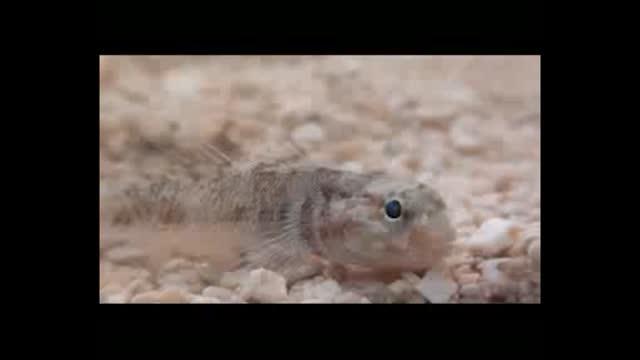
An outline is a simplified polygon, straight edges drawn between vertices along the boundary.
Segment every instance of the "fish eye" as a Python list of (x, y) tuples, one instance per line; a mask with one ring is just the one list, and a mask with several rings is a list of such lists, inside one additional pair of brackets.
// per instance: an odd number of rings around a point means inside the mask
[(401, 203), (397, 200), (392, 200), (388, 202), (387, 202), (385, 206), (385, 215), (392, 219), (396, 219), (400, 217), (402, 213)]

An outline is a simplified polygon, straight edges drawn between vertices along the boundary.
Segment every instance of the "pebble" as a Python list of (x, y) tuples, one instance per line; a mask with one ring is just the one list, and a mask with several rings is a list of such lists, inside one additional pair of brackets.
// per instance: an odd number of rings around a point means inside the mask
[(144, 264), (148, 257), (142, 250), (134, 248), (126, 247), (121, 246), (110, 249), (106, 254), (106, 259), (114, 263), (124, 265), (140, 265)]
[(481, 286), (478, 284), (464, 284), (466, 285), (462, 285), (459, 291), (459, 295), (464, 298), (471, 299), (479, 299), (483, 297), (483, 292)]
[(246, 300), (251, 300), (263, 303), (269, 303), (287, 300), (287, 295), (286, 280), (278, 274), (265, 269), (257, 269), (250, 272), (247, 280), (241, 284), (238, 290), (240, 297)]
[(150, 291), (153, 289), (153, 284), (152, 286), (151, 282), (146, 279), (137, 279), (133, 281), (127, 286), (126, 290), (129, 294), (136, 295), (136, 294), (145, 292)]
[(449, 135), (452, 144), (455, 149), (462, 154), (469, 155), (473, 155), (481, 153), (485, 150), (485, 145), (480, 140), (477, 135), (471, 132), (475, 125), (473, 119), (466, 117), (464, 117), (457, 120), (450, 128)]
[(230, 290), (225, 288), (219, 287), (211, 286), (204, 289), (202, 293), (204, 297), (216, 298), (222, 301), (226, 302), (241, 303), (245, 303), (237, 294)]
[(176, 289), (168, 289), (166, 290), (160, 290), (150, 291), (136, 295), (131, 301), (133, 303), (189, 303), (189, 298), (188, 294), (183, 291)]
[(367, 298), (350, 291), (348, 291), (340, 294), (334, 298), (333, 303), (366, 303), (368, 304), (372, 302), (367, 299)]
[(325, 133), (323, 129), (319, 125), (312, 123), (308, 123), (303, 125), (302, 125), (293, 130), (292, 137), (296, 142), (301, 143), (315, 143), (323, 141), (325, 138)]
[(458, 276), (457, 277), (457, 282), (461, 285), (477, 283), (478, 282), (480, 278), (480, 274), (476, 273), (465, 273)]
[(533, 241), (529, 246), (527, 250), (527, 254), (532, 261), (532, 263), (539, 271), (540, 265), (540, 239)]
[(521, 228), (511, 221), (499, 218), (491, 218), (483, 223), (478, 230), (478, 231), (465, 241), (465, 245), (472, 253), (487, 257), (496, 256), (513, 245), (518, 238)]
[(221, 300), (214, 297), (209, 297), (197, 295), (193, 295), (190, 300), (189, 303), (194, 304), (199, 304), (197, 303), (204, 304), (222, 303), (222, 301)]
[(304, 299), (306, 300), (302, 300), (300, 303), (304, 304), (307, 303), (330, 303), (332, 302), (325, 299)]
[(323, 281), (313, 286), (306, 287), (303, 293), (305, 298), (315, 298), (324, 299), (330, 301), (334, 299), (342, 290), (340, 286), (335, 280), (328, 279)]
[(170, 289), (168, 288), (181, 289), (190, 293), (197, 293), (201, 292), (204, 286), (201, 280), (199, 272), (195, 269), (184, 269), (174, 273), (166, 273), (159, 276), (157, 281), (161, 288)]
[(221, 287), (229, 289), (234, 290), (241, 286), (244, 282), (248, 280), (249, 276), (249, 272), (243, 270), (234, 271), (228, 272), (223, 273), (220, 279), (219, 284)]
[(444, 303), (448, 302), (452, 295), (456, 293), (458, 286), (455, 282), (436, 271), (429, 271), (418, 284), (416, 288), (422, 295), (432, 303)]
[(482, 278), (487, 281), (491, 283), (498, 284), (503, 284), (508, 282), (509, 280), (504, 272), (500, 269), (500, 265), (511, 260), (510, 258), (496, 258), (494, 259), (486, 260), (482, 262), (478, 265), (482, 272)]
[(132, 295), (124, 288), (119, 284), (110, 284), (101, 288), (99, 294), (101, 303), (124, 303), (128, 302)]

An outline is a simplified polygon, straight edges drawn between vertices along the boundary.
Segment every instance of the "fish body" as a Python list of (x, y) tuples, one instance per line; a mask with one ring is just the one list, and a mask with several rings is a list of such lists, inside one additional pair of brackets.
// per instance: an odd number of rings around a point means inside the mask
[(324, 272), (336, 277), (343, 276), (351, 269), (368, 269), (378, 271), (423, 271), (437, 263), (448, 250), (454, 236), (442, 197), (431, 187), (422, 183), (402, 180), (378, 173), (363, 174), (324, 167), (299, 165), (271, 166), (257, 164), (245, 169), (230, 168), (221, 174), (196, 180), (162, 178), (143, 186), (132, 186), (123, 193), (110, 221), (122, 225), (140, 221), (166, 225), (209, 225), (218, 223), (231, 224), (255, 234), (250, 241), (242, 244), (236, 269), (264, 268), (278, 272), (291, 282)]

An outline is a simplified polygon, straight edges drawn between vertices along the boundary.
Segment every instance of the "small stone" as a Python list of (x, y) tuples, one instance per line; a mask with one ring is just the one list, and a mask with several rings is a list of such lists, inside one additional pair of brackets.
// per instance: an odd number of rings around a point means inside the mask
[(518, 239), (521, 228), (511, 221), (499, 218), (493, 218), (484, 222), (480, 227), (478, 231), (465, 241), (465, 244), (472, 253), (487, 257), (491, 256), (495, 256), (512, 246), (514, 242)]
[(263, 303), (268, 303), (272, 302), (283, 301), (287, 299), (287, 295), (286, 280), (280, 275), (265, 269), (257, 269), (250, 272), (248, 280), (242, 283), (238, 291), (241, 297), (246, 300), (252, 300)]
[(350, 291), (348, 291), (340, 294), (334, 298), (333, 303), (371, 303), (369, 300), (362, 296)]
[(204, 289), (202, 293), (203, 296), (206, 297), (216, 298), (226, 302), (241, 303), (245, 302), (236, 294), (232, 291), (226, 288), (210, 286)]
[(343, 285), (346, 289), (368, 299), (372, 303), (384, 303), (384, 304), (396, 302), (398, 296), (389, 289), (385, 283), (369, 281), (365, 281), (363, 282), (352, 282)]
[(459, 295), (463, 297), (478, 297), (482, 296), (482, 292), (481, 288), (479, 284), (466, 284), (462, 285), (459, 291)]
[(303, 294), (304, 298), (315, 298), (322, 299), (328, 301), (332, 300), (339, 295), (342, 290), (340, 286), (335, 280), (328, 279), (316, 284), (312, 286), (307, 286), (304, 290)]
[(249, 279), (249, 272), (242, 270), (227, 272), (223, 273), (219, 283), (221, 287), (229, 289), (234, 290), (238, 288)]
[(497, 265), (498, 269), (507, 276), (510, 280), (520, 282), (524, 281), (530, 277), (531, 271), (531, 260), (524, 256), (521, 257), (511, 258), (507, 261), (502, 262)]
[(164, 274), (159, 277), (157, 281), (161, 288), (170, 289), (168, 288), (181, 289), (187, 292), (193, 293), (197, 293), (201, 292), (204, 286), (197, 270), (195, 269), (185, 269), (178, 272)]
[(304, 304), (307, 303), (330, 303), (332, 302), (325, 299), (304, 299), (306, 300), (302, 300), (300, 303)]
[(147, 255), (141, 250), (133, 248), (120, 246), (122, 247), (117, 247), (110, 250), (106, 253), (106, 259), (112, 262), (117, 264), (128, 265), (140, 265), (144, 264), (147, 259)]
[(185, 292), (175, 289), (167, 289), (169, 290), (151, 291), (139, 294), (134, 297), (131, 302), (134, 303), (189, 303), (189, 296)]
[(457, 107), (455, 105), (448, 103), (442, 104), (429, 104), (426, 106), (421, 106), (415, 110), (416, 116), (422, 120), (422, 125), (426, 127), (448, 128), (457, 115), (458, 111)]
[(474, 124), (469, 121), (463, 120), (459, 120), (454, 123), (449, 132), (449, 136), (454, 149), (463, 154), (468, 155), (472, 155), (482, 153), (485, 149), (485, 145), (480, 140), (477, 135), (472, 133), (471, 130), (473, 128)]
[(533, 241), (529, 246), (527, 250), (527, 254), (531, 260), (533, 265), (538, 269), (540, 268), (540, 239)]
[(205, 304), (222, 303), (222, 301), (221, 300), (214, 297), (209, 297), (197, 295), (193, 295), (195, 296), (192, 296), (189, 302), (189, 303), (194, 304)]
[(196, 267), (201, 280), (206, 284), (218, 284), (220, 281), (222, 276), (221, 272), (213, 267), (209, 264), (201, 264)]
[(402, 274), (402, 278), (408, 282), (415, 287), (416, 285), (420, 283), (421, 280), (419, 276), (414, 273), (407, 272)]
[(118, 284), (110, 284), (101, 288), (99, 293), (100, 295), (100, 299), (101, 303), (124, 303), (128, 302), (132, 295), (124, 288)]
[(484, 261), (478, 265), (482, 272), (482, 278), (491, 283), (496, 284), (506, 284), (509, 280), (504, 272), (500, 269), (500, 265), (511, 260), (510, 258), (497, 258)]
[(361, 173), (363, 170), (363, 166), (361, 163), (353, 161), (349, 161), (341, 165), (340, 168), (345, 171), (348, 171), (357, 173)]
[(415, 288), (432, 303), (444, 303), (448, 302), (452, 295), (456, 293), (458, 286), (455, 282), (436, 271), (429, 271)]
[(462, 274), (457, 277), (457, 282), (461, 285), (477, 283), (478, 282), (480, 278), (480, 274), (476, 273), (464, 273), (466, 274)]
[(292, 137), (296, 142), (301, 143), (308, 143), (310, 142), (315, 143), (323, 141), (325, 138), (325, 133), (323, 129), (319, 125), (312, 123), (308, 123), (303, 125), (302, 125), (293, 130)]
[(399, 279), (388, 285), (389, 291), (390, 289), (393, 293), (398, 295), (406, 292), (410, 292), (414, 290), (415, 290), (414, 286), (408, 281), (404, 279)]
[(127, 303), (128, 299), (130, 298), (128, 294), (124, 293), (120, 294), (118, 294), (106, 295), (102, 298), (104, 303), (119, 304)]
[(153, 289), (153, 285), (146, 279), (136, 279), (130, 283), (127, 287), (126, 290), (129, 294), (134, 295), (141, 293), (150, 291)]

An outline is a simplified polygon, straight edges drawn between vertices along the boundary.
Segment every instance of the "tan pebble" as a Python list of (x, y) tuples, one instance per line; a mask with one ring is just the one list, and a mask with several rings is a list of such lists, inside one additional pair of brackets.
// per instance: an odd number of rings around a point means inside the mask
[(338, 162), (352, 161), (357, 159), (364, 153), (366, 149), (364, 144), (360, 142), (349, 140), (351, 141), (345, 141), (332, 146), (332, 149), (334, 153), (334, 159)]
[(421, 280), (419, 276), (414, 273), (407, 272), (402, 274), (402, 278), (409, 282), (414, 287), (419, 284)]
[(475, 270), (473, 270), (469, 264), (465, 264), (454, 269), (453, 273), (457, 282), (460, 284), (474, 283), (479, 280), (480, 276)]
[(144, 279), (137, 279), (130, 283), (127, 287), (127, 292), (133, 295), (135, 295), (141, 293), (150, 291), (153, 289), (153, 285), (148, 280)]
[(237, 270), (239, 271), (227, 272), (222, 274), (219, 284), (222, 287), (229, 289), (235, 289), (239, 287), (242, 283), (248, 280), (249, 276), (249, 272), (241, 270)]
[(399, 279), (388, 285), (389, 291), (390, 289), (393, 293), (398, 295), (406, 292), (410, 292), (415, 290), (414, 286), (408, 281), (404, 279)]
[(540, 239), (533, 241), (529, 246), (527, 250), (527, 254), (531, 260), (533, 265), (538, 269), (540, 268)]
[(189, 303), (194, 304), (214, 304), (221, 303), (223, 302), (219, 299), (213, 297), (209, 297), (196, 295), (192, 296), (189, 302)]
[(257, 269), (250, 272), (247, 280), (241, 284), (238, 290), (240, 297), (246, 300), (252, 300), (263, 303), (267, 303), (286, 300), (287, 296), (286, 280), (281, 275), (265, 269)]
[(119, 284), (110, 284), (103, 287), (99, 291), (101, 302), (106, 303), (124, 303), (128, 302), (131, 297), (131, 293), (125, 288)]
[(167, 289), (169, 290), (151, 291), (147, 292), (136, 295), (131, 301), (133, 303), (188, 303), (189, 299), (188, 294), (184, 292), (176, 289)]
[(486, 299), (478, 298), (463, 298), (457, 301), (459, 302), (456, 303), (463, 304), (483, 304), (487, 303)]
[(459, 295), (462, 297), (467, 298), (474, 298), (478, 299), (483, 297), (483, 292), (480, 285), (472, 283), (468, 284), (462, 285), (459, 291)]
[(495, 181), (494, 186), (494, 190), (497, 192), (505, 192), (509, 191), (512, 187), (515, 180), (513, 176), (506, 175), (502, 175), (504, 176), (501, 176)]
[(300, 303), (304, 304), (307, 303), (330, 303), (332, 302), (325, 299), (304, 299), (306, 300), (302, 300)]
[(144, 269), (135, 268), (127, 266), (118, 266), (112, 268), (111, 271), (105, 273), (103, 278), (101, 278), (101, 284), (105, 286), (110, 285), (116, 285), (122, 287), (124, 287), (131, 283), (137, 279), (143, 279), (148, 280), (152, 277), (148, 270)]
[(370, 303), (370, 301), (364, 297), (357, 294), (353, 292), (346, 292), (340, 294), (334, 298), (333, 303), (364, 303)]
[[(230, 137), (237, 134), (237, 138), (244, 139), (253, 139), (260, 136), (263, 132), (264, 128), (262, 124), (256, 121), (250, 120), (242, 120), (234, 123), (234, 127)], [(236, 138), (236, 136), (233, 137)]]
[(525, 279), (529, 277), (531, 265), (530, 261), (527, 257), (523, 257), (511, 258), (508, 260), (497, 264), (497, 267), (500, 271), (511, 279), (517, 281)]
[(495, 284), (503, 284), (508, 282), (506, 275), (500, 268), (500, 264), (507, 262), (511, 260), (510, 258), (497, 258), (493, 259), (482, 261), (478, 266), (482, 272), (482, 278), (489, 282)]
[(237, 294), (226, 288), (210, 286), (204, 289), (202, 293), (203, 296), (208, 297), (217, 298), (223, 301), (240, 302), (244, 302)]
[(106, 258), (110, 261), (117, 264), (128, 265), (143, 265), (146, 261), (148, 257), (142, 250), (128, 247), (124, 247), (120, 246), (109, 250), (106, 254)]
[(200, 293), (204, 287), (199, 272), (195, 269), (184, 269), (177, 272), (162, 274), (157, 281), (161, 288), (177, 288), (192, 293)]
[(462, 154), (467, 155), (472, 155), (479, 154), (486, 150), (486, 145), (481, 140), (478, 135), (473, 133), (474, 127), (469, 125), (465, 118), (457, 120), (450, 129), (449, 134), (453, 147)]

